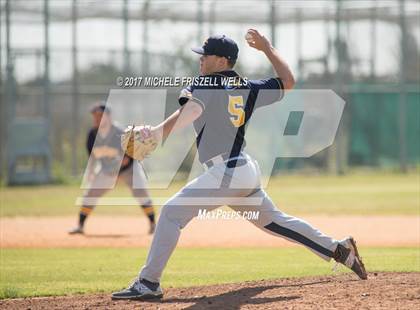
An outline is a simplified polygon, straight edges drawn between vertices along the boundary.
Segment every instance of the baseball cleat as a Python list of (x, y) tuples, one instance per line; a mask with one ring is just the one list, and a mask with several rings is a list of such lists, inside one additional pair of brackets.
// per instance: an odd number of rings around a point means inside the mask
[(121, 291), (112, 293), (112, 299), (123, 299), (138, 300), (159, 299), (163, 297), (163, 292), (159, 284), (160, 283), (153, 283), (143, 279), (136, 278), (131, 285), (127, 288)]
[(155, 231), (156, 224), (154, 223), (150, 223), (150, 225), (148, 233), (150, 235), (152, 235)]
[(349, 268), (358, 275), (360, 279), (367, 280), (367, 273), (361, 258), (359, 255), (355, 240), (351, 237), (347, 237), (346, 239), (339, 241), (337, 248), (334, 254), (334, 258), (337, 262), (342, 264)]
[(71, 235), (76, 234), (84, 234), (84, 231), (82, 227), (77, 227), (72, 229), (67, 233)]

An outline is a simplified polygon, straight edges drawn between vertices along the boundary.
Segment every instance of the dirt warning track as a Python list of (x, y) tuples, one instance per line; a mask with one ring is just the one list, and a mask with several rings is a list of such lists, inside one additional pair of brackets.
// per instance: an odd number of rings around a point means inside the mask
[[(87, 224), (86, 235), (71, 236), (66, 233), (75, 223), (75, 216), (71, 217), (30, 217), (0, 218), (1, 236), (1, 248), (17, 248), (22, 247), (29, 248), (64, 247), (144, 247), (150, 244), (151, 236), (147, 235), (148, 224), (146, 219), (141, 217), (127, 217), (93, 216)], [(418, 246), (420, 242), (420, 217), (412, 216), (345, 216), (341, 217), (317, 216), (307, 216), (302, 217), (325, 233), (340, 239), (350, 234), (355, 237), (360, 246)], [(179, 243), (179, 247), (269, 247), (292, 246), (293, 244), (283, 239), (267, 234), (244, 220), (201, 220), (195, 219), (183, 230)]]

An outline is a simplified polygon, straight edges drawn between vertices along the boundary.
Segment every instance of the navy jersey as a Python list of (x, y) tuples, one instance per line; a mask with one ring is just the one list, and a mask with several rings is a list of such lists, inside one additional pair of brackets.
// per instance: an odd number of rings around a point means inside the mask
[[(196, 140), (200, 163), (203, 163), (218, 155), (227, 154), (230, 158), (238, 156), (245, 146), (245, 132), (246, 126), (254, 110), (259, 107), (270, 104), (280, 100), (284, 94), (284, 89), (282, 81), (278, 78), (273, 78), (257, 80), (246, 80), (240, 77), (234, 70), (215, 73), (204, 77), (193, 84), (182, 90), (179, 98), (179, 102), (182, 106), (190, 99), (200, 104), (203, 108), (203, 112), (198, 119), (194, 121), (193, 125), (197, 135)], [(207, 81), (202, 79), (207, 77)]]
[(114, 125), (112, 125), (107, 135), (103, 137), (99, 134), (97, 128), (93, 128), (89, 131), (86, 145), (89, 156), (92, 152), (95, 159), (101, 161), (101, 168), (103, 172), (108, 174), (112, 174), (116, 172), (121, 172), (125, 170), (132, 165), (133, 161), (130, 157), (127, 165), (119, 167), (121, 159), (123, 152), (121, 146), (120, 138), (123, 132), (124, 131)]

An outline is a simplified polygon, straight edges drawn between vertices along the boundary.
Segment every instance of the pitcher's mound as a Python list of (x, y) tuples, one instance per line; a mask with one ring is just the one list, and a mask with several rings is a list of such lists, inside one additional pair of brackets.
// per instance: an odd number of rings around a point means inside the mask
[(61, 297), (30, 298), (6, 300), (0, 301), (0, 308), (5, 309), (420, 309), (420, 273), (372, 273), (367, 281), (357, 280), (353, 274), (333, 276), (298, 278), (288, 278), (276, 280), (266, 280), (247, 282), (242, 283), (183, 288), (167, 288), (163, 300), (152, 302), (130, 301), (112, 301), (109, 294), (84, 295)]

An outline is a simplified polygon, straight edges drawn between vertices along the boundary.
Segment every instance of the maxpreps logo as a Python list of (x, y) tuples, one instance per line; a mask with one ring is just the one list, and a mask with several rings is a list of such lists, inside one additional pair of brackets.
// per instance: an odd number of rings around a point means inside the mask
[(224, 210), (220, 209), (209, 211), (206, 209), (199, 209), (197, 217), (198, 220), (239, 220), (241, 219), (251, 221), (255, 221), (259, 219), (260, 211), (244, 211)]
[[(262, 187), (267, 186), (276, 158), (282, 157), (292, 157), (307, 158), (330, 146), (333, 142), (338, 128), (345, 104), (343, 100), (331, 90), (295, 90), (287, 92), (286, 96), (279, 102), (264, 106), (256, 110), (247, 124), (245, 152), (258, 161), (261, 170), (262, 180)], [(111, 89), (106, 105), (112, 109), (114, 120), (122, 127), (134, 124), (145, 124), (156, 125), (162, 122), (167, 115), (166, 103), (168, 93), (166, 89)], [(195, 144), (196, 133), (191, 126), (170, 134), (163, 146), (159, 146), (153, 154), (142, 162), (148, 176), (148, 189), (167, 189)], [(226, 108), (226, 113), (234, 124), (240, 125), (242, 121), (239, 112), (244, 106), (235, 101), (231, 103), (221, 104), (219, 108)], [(191, 170), (187, 172), (188, 180), (192, 180), (203, 172), (204, 168), (199, 162), (196, 154)], [(264, 96), (274, 96), (270, 92), (274, 91), (278, 95), (278, 90), (261, 90), (258, 95), (257, 104), (259, 100), (264, 101)], [(144, 183), (133, 179), (133, 187), (138, 188), (145, 187)], [(86, 176), (82, 183), (82, 188), (90, 188)], [(115, 174), (115, 181), (107, 188), (113, 188), (119, 175)], [(212, 92), (211, 97), (221, 90), (213, 90), (202, 90)], [(205, 139), (206, 133), (201, 135)], [(248, 99), (244, 97), (243, 103)]]

